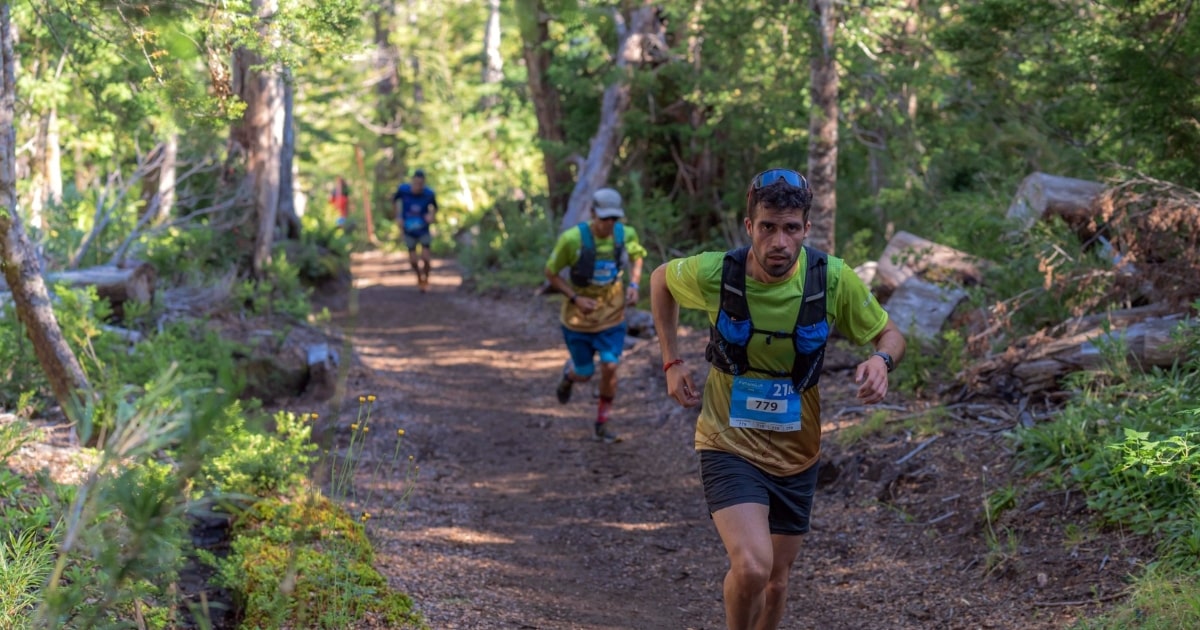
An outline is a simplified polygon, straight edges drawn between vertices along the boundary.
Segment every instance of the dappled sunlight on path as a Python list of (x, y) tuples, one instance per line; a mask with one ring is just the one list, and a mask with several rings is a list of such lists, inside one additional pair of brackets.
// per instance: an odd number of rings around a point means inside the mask
[[(339, 320), (369, 373), (352, 386), (378, 395), (374, 425), (386, 436), (405, 429), (402, 461), (413, 455), (412, 465), (364, 466), (356, 481), (357, 494), (383, 498), (368, 527), (378, 551), (377, 564), (394, 586), (413, 595), (432, 628), (715, 629), (724, 627), (720, 587), (726, 567), (723, 549), (704, 507), (692, 442), (693, 411), (679, 410), (664, 399), (656, 342), (640, 341), (626, 353), (613, 422), (626, 441), (606, 446), (589, 440), (596, 393), (592, 384), (578, 386), (571, 404), (559, 405), (552, 394), (564, 357), (554, 297), (490, 298), (469, 293), (453, 263), (435, 261), (431, 292), (420, 294), (405, 255), (372, 254), (355, 256), (355, 296)], [(821, 385), (828, 436), (824, 458), (832, 473), (822, 473), (812, 528), (792, 575), (787, 628), (853, 629), (990, 628), (1062, 628), (1075, 619), (1069, 609), (1032, 607), (1039, 595), (1023, 573), (987, 574), (983, 567), (998, 550), (983, 539), (978, 507), (989, 491), (980, 474), (1009, 461), (1004, 441), (967, 425), (960, 432), (943, 420), (939, 442), (916, 457), (904, 457), (923, 439), (904, 427), (839, 447), (837, 438), (865, 422), (849, 369), (827, 371)], [(1091, 580), (1094, 549), (1069, 556), (1054, 539), (1046, 539), (1035, 557), (1019, 543), (1005, 563), (1051, 574), (1068, 589)], [(682, 337), (688, 363), (702, 367), (703, 334), (694, 331)], [(364, 455), (370, 461), (386, 461), (394, 445)], [(892, 397), (891, 408), (906, 409), (905, 401)]]

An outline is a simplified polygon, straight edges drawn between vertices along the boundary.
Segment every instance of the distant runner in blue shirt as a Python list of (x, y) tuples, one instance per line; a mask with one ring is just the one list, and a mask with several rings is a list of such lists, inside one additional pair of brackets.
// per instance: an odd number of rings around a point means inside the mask
[[(423, 170), (417, 169), (408, 183), (401, 184), (393, 198), (397, 222), (401, 227), (405, 244), (409, 253), (410, 263), (417, 276), (419, 289), (423, 293), (428, 292), (431, 263), (431, 235), (430, 228), (438, 208), (434, 189), (425, 186), (425, 174)], [(421, 246), (420, 264), (418, 263), (417, 245)]]

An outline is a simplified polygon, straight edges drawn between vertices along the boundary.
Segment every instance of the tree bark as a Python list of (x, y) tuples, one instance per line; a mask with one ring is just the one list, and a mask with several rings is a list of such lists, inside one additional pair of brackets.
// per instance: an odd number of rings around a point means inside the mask
[[(373, 13), (375, 49), (374, 53), (375, 89), (377, 95), (375, 121), (384, 129), (397, 130), (401, 128), (402, 113), (399, 96), (400, 73), (400, 53), (391, 40), (393, 26), (396, 15), (395, 0), (380, 0)], [(374, 165), (375, 184), (371, 185), (364, 180), (361, 195), (370, 196), (377, 194), (381, 207), (386, 207), (392, 189), (403, 177), (400, 161), (400, 151), (396, 135), (383, 133), (378, 136), (379, 157)], [(373, 224), (370, 231), (373, 236)]]
[(577, 176), (560, 229), (565, 230), (582, 221), (590, 213), (593, 193), (607, 183), (612, 164), (622, 140), (622, 119), (630, 104), (629, 68), (631, 64), (641, 64), (646, 58), (647, 46), (656, 40), (664, 38), (663, 25), (654, 6), (646, 4), (634, 10), (627, 29), (624, 17), (619, 11), (614, 12), (614, 20), (617, 26), (618, 44), (616, 59), (618, 78), (606, 88), (602, 100), (601, 117), (596, 134), (592, 137), (587, 157)]
[[(503, 62), (500, 50), (501, 37), (500, 16), (500, 0), (487, 0), (488, 6), (488, 18), (485, 29), (484, 38), (484, 59), (481, 79), (484, 86), (494, 86), (500, 83), (503, 78)], [(491, 109), (499, 103), (499, 96), (494, 90), (484, 95), (481, 101), (481, 108), (485, 110)]]
[(816, 17), (816, 34), (811, 64), (811, 93), (812, 109), (809, 132), (808, 178), (813, 194), (813, 209), (810, 216), (812, 227), (808, 240), (811, 246), (832, 254), (835, 246), (837, 168), (838, 150), (839, 81), (836, 57), (836, 44), (835, 39), (839, 18), (834, 0), (809, 0)]
[(173, 211), (177, 173), (178, 133), (170, 133), (147, 158), (148, 163), (157, 162), (157, 166), (145, 176), (143, 184), (143, 198), (144, 204), (143, 217), (138, 226), (146, 224), (160, 225)]
[(1034, 172), (1023, 180), (1006, 215), (1008, 219), (1019, 223), (1026, 230), (1037, 221), (1057, 216), (1062, 218), (1073, 224), (1084, 223), (1095, 214), (1091, 204), (1107, 187), (1103, 184), (1095, 182)]
[(955, 287), (948, 288), (916, 277), (910, 277), (895, 290), (887, 301), (886, 308), (890, 320), (895, 322), (910, 343), (917, 341), (930, 341), (935, 339), (960, 302), (967, 298), (966, 290)]
[[(247, 104), (243, 118), (232, 132), (232, 140), (245, 151), (247, 166), (247, 178), (250, 180), (257, 225), (252, 256), (252, 270), (255, 276), (261, 279), (270, 260), (280, 196), (281, 157), (285, 114), (283, 105), (284, 85), (278, 68), (254, 68), (262, 66), (264, 60), (258, 53), (240, 46), (234, 53), (233, 74), (233, 91)], [(278, 0), (252, 0), (252, 10), (259, 20), (258, 32), (267, 42), (275, 37), (270, 30), (270, 22), (278, 10)]]
[(970, 380), (979, 387), (1005, 385), (1027, 394), (1053, 388), (1061, 376), (1076, 371), (1103, 369), (1114, 357), (1104, 349), (1116, 343), (1124, 344), (1125, 358), (1130, 364), (1144, 369), (1152, 366), (1167, 367), (1179, 361), (1182, 355), (1173, 334), (1180, 325), (1196, 327), (1196, 322), (1176, 315), (1137, 318), (1142, 314), (1135, 309), (1116, 311), (1101, 317), (1100, 322), (1091, 328), (1056, 339), (1035, 335), (1012, 345), (1005, 353), (975, 366), (970, 373)]
[(551, 46), (548, 24), (550, 19), (541, 0), (516, 0), (516, 12), (523, 41), (522, 52), (526, 67), (529, 95), (534, 104), (538, 126), (537, 133), (543, 156), (543, 163), (547, 179), (548, 203), (553, 216), (560, 216), (565, 213), (570, 195), (572, 175), (563, 158), (565, 137), (561, 96), (556, 87), (549, 77), (549, 71), (552, 63)]
[[(70, 287), (95, 287), (99, 297), (106, 299), (114, 306), (117, 317), (121, 317), (121, 309), (126, 301), (135, 301), (151, 305), (155, 297), (157, 274), (154, 268), (147, 263), (141, 263), (131, 266), (125, 266), (110, 264), (76, 270), (70, 270), (45, 274), (45, 281), (54, 284), (64, 284)], [(10, 287), (6, 278), (0, 277), (0, 306), (11, 300)]]
[(300, 221), (296, 212), (294, 180), (293, 176), (295, 147), (294, 96), (293, 78), (289, 70), (285, 69), (283, 85), (283, 107), (284, 115), (282, 139), (280, 154), (279, 191), (277, 217), (277, 221), (283, 235), (289, 239), (299, 239), (301, 230)]
[(915, 275), (938, 281), (949, 281), (962, 285), (974, 285), (982, 282), (982, 272), (987, 263), (962, 251), (930, 241), (907, 232), (902, 231), (895, 234), (880, 256), (875, 276), (875, 285), (885, 297)]
[(0, 63), (3, 78), (0, 84), (0, 269), (10, 288), (18, 317), (24, 327), (56, 399), (65, 412), (71, 415), (77, 397), (90, 389), (81, 366), (65, 339), (54, 314), (35, 251), (25, 232), (17, 210), (16, 190), (14, 109), (16, 77), (13, 45), (15, 26), (11, 21), (10, 4), (3, 1), (0, 5)]

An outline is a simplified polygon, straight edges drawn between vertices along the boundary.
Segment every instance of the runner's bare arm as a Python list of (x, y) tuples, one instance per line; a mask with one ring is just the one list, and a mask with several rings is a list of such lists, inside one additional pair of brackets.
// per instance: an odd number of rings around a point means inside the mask
[[(855, 382), (859, 384), (858, 397), (864, 404), (874, 404), (883, 400), (887, 393), (889, 384), (887, 365), (881, 356), (873, 355), (856, 367)], [(894, 322), (889, 320), (882, 331), (873, 340), (874, 350), (886, 353), (892, 357), (894, 363), (898, 364), (906, 350), (906, 341)]]
[(627, 305), (631, 305), (636, 304), (639, 298), (639, 287), (634, 285), (639, 284), (643, 269), (644, 258), (638, 258), (631, 261), (631, 265), (629, 281), (631, 283), (626, 292), (626, 299)]
[(677, 337), (679, 314), (679, 306), (667, 285), (667, 265), (663, 264), (652, 273), (650, 287), (651, 307), (662, 355), (669, 396), (684, 407), (692, 407), (700, 403), (699, 393), (694, 384), (690, 368), (679, 360)]
[(546, 269), (545, 276), (550, 285), (567, 297), (567, 299), (573, 301), (580, 311), (586, 314), (592, 312), (596, 307), (596, 300), (578, 295), (576, 291), (569, 283), (556, 273)]

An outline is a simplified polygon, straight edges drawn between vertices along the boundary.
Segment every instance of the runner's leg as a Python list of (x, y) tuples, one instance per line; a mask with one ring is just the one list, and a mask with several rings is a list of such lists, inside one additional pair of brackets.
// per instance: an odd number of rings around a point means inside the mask
[(424, 279), (426, 284), (428, 284), (431, 271), (431, 239), (427, 234), (422, 243), (422, 255)]
[(767, 585), (773, 573), (772, 566), (774, 553), (768, 518), (769, 506), (756, 503), (740, 503), (712, 512), (712, 518), (729, 556), (730, 568), (724, 581), (724, 597), (728, 630), (756, 630), (765, 610)]
[(759, 617), (755, 630), (777, 630), (785, 612), (790, 571), (802, 545), (803, 535), (775, 535), (771, 536), (773, 551), (773, 561), (770, 576), (767, 584), (763, 612)]

